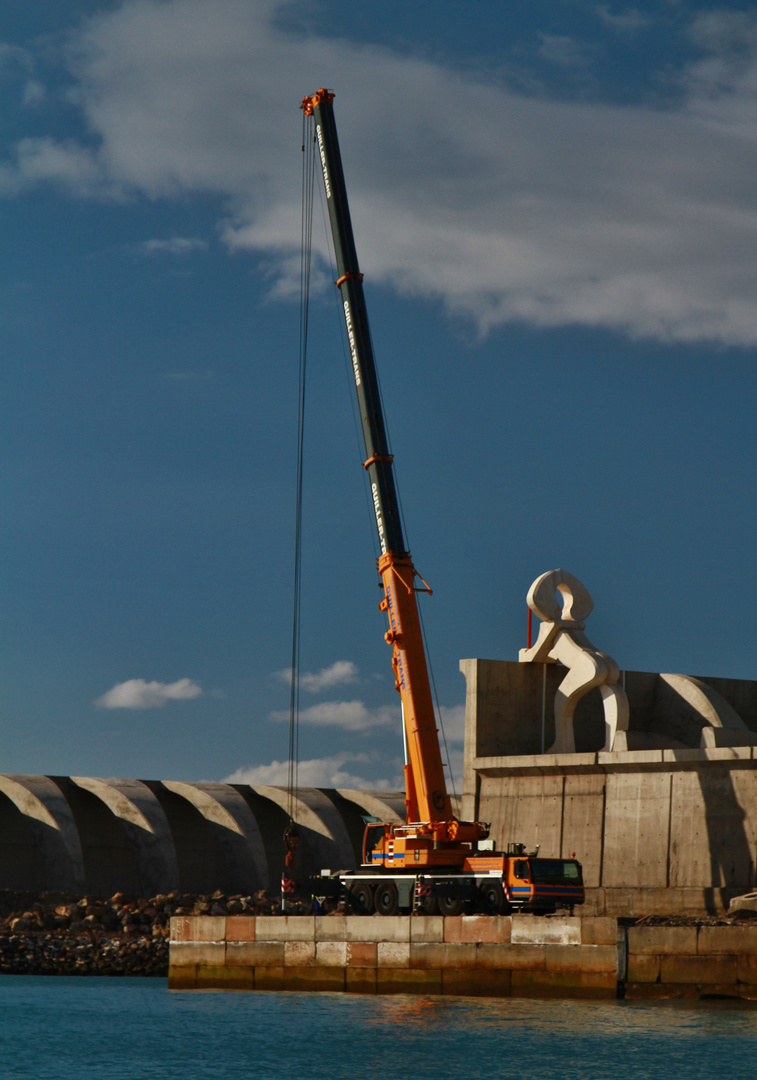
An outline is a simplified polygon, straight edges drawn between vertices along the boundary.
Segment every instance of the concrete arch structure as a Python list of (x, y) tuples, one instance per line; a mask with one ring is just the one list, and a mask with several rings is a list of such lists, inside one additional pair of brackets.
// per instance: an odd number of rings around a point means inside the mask
[[(175, 849), (168, 821), (157, 798), (145, 783), (137, 780), (71, 777), (71, 782), (101, 801), (109, 810), (113, 818), (120, 826), (125, 840), (134, 852), (138, 880), (127, 884), (125, 891), (135, 891), (148, 895), (166, 893), (179, 888), (180, 883)], [(98, 876), (98, 883), (103, 881), (105, 867), (93, 864), (88, 870), (88, 877)], [(90, 857), (94, 863), (96, 849), (90, 848)]]
[(151, 785), (168, 818), (176, 851), (182, 890), (193, 891), (194, 877), (203, 878), (204, 868), (198, 871), (196, 858), (197, 840), (187, 837), (187, 815), (177, 815), (175, 801), (161, 798), (160, 793), (155, 790), (158, 786), (188, 804), (205, 820), (205, 845), (214, 848), (222, 859), (222, 865), (216, 871), (220, 887), (225, 893), (252, 892), (270, 887), (270, 876), (263, 837), (258, 822), (241, 794), (230, 785), (210, 782), (190, 783), (175, 781), (165, 781), (158, 785)]
[[(178, 890), (210, 895), (218, 889), (227, 894), (277, 893), (284, 855), (282, 835), (288, 821), (286, 789), (274, 787), (175, 781), (147, 781), (82, 777), (0, 776), (0, 889), (19, 891), (58, 891), (76, 895), (110, 896), (119, 891), (133, 895), (154, 895)], [(296, 873), (305, 877), (324, 868), (350, 868), (357, 863), (365, 816), (396, 820), (404, 804), (402, 794), (300, 788), (293, 810), (301, 834)]]
[[(19, 813), (13, 816), (13, 831), (3, 831), (4, 843), (3, 875), (7, 875), (5, 888), (22, 890), (42, 888), (74, 893), (82, 891), (85, 883), (82, 852), (76, 825), (69, 806), (58, 787), (48, 777), (28, 775), (0, 776), (0, 792)], [(14, 846), (18, 849), (15, 860), (12, 856)], [(4, 824), (9, 824), (7, 810)], [(10, 839), (12, 847), (6, 846)]]

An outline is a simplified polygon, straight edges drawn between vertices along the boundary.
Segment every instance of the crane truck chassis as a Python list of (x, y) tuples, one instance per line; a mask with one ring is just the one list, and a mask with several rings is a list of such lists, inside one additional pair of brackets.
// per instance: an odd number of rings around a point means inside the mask
[[(310, 895), (333, 899), (358, 914), (392, 915), (404, 909), (451, 915), (471, 910), (495, 914), (518, 910), (547, 912), (584, 903), (581, 864), (574, 858), (544, 858), (515, 843), (502, 853), (493, 850), (488, 823), (458, 820), (447, 791), (416, 594), (431, 591), (417, 572), (405, 543), (363, 292), (363, 277), (358, 264), (333, 109), (334, 93), (322, 87), (300, 105), (313, 120), (335, 253), (340, 293), (366, 456), (363, 465), (368, 475), (380, 553), (377, 566), (384, 594), (379, 606), (389, 622), (384, 638), (391, 647), (395, 685), (401, 699), (406, 763), (404, 767), (406, 818), (404, 825), (366, 821), (361, 866), (355, 870), (327, 871), (309, 882)], [(289, 827), (290, 867), (294, 834)]]

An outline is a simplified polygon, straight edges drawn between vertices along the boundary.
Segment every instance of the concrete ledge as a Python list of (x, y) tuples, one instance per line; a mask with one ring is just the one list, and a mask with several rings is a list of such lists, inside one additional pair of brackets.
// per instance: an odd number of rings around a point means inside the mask
[[(181, 918), (172, 920), (169, 977), (170, 989), (298, 990), (433, 994), (610, 997), (617, 993), (618, 931), (616, 919), (601, 917), (459, 916), (333, 917)], [(717, 995), (757, 1000), (757, 926), (640, 926), (620, 930), (627, 943), (627, 996), (633, 998), (698, 998)], [(226, 939), (208, 939), (219, 931)], [(251, 940), (236, 940), (246, 933)]]

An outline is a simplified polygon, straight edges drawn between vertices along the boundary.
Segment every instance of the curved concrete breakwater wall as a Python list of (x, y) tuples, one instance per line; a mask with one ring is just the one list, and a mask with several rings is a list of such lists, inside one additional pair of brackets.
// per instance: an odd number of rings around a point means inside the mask
[(641, 925), (626, 927), (609, 917), (461, 916), (324, 916), (281, 916), (173, 917), (170, 924), (169, 987), (176, 989), (295, 990), (499, 996), (532, 996), (653, 999), (722, 997), (757, 1001), (757, 925)]
[(494, 843), (523, 842), (530, 850), (539, 844), (543, 855), (568, 857), (574, 852), (583, 865), (587, 897), (584, 913), (637, 918), (649, 915), (724, 914), (732, 897), (755, 890), (757, 880), (757, 682), (627, 671), (621, 676), (629, 707), (628, 729), (615, 731), (610, 750), (602, 696), (596, 687), (579, 702), (574, 719), (575, 751), (554, 753), (555, 703), (566, 669), (556, 664), (533, 664), (474, 659), (459, 663), (467, 681), (465, 752), (462, 817), (491, 822)]
[[(282, 836), (287, 822), (285, 789), (279, 787), (53, 776), (0, 775), (0, 890), (19, 892), (55, 891), (78, 896), (109, 896), (117, 892), (143, 896), (172, 893), (251, 893), (259, 890), (278, 891), (284, 851)], [(295, 806), (301, 836), (297, 871), (306, 876), (325, 868), (349, 868), (357, 863), (366, 815), (397, 822), (404, 813), (404, 795), (397, 793), (301, 788)]]

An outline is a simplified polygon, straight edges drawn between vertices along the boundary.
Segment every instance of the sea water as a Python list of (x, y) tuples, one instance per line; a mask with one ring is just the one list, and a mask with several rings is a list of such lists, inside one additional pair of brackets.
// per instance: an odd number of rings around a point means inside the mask
[(607, 1080), (614, 1078), (755, 1080), (757, 1076), (757, 1010), (724, 1003), (701, 1004), (562, 1001), (281, 993), (170, 992), (163, 979), (33, 977), (0, 976), (0, 1077), (4, 1080), (237, 1080), (336, 1080), (484, 1078)]

